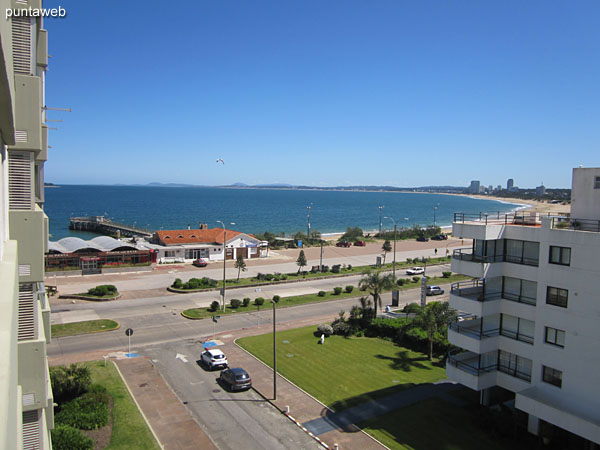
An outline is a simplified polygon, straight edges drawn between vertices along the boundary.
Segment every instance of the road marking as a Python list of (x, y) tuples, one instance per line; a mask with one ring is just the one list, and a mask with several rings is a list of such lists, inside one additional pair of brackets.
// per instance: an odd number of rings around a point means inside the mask
[(188, 362), (187, 357), (186, 355), (181, 354), (177, 353), (176, 358), (176, 359), (180, 359), (182, 362), (186, 363)]

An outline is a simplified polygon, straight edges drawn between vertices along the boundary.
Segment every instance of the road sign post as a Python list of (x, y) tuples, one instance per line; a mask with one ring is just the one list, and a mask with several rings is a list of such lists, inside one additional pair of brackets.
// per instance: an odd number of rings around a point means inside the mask
[(125, 332), (126, 336), (128, 336), (128, 358), (131, 353), (130, 347), (131, 341), (131, 336), (133, 333), (133, 329), (131, 328), (127, 328)]

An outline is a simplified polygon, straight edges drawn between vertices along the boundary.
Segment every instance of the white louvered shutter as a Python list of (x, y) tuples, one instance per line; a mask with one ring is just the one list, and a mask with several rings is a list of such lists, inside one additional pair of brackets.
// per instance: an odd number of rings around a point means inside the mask
[(31, 152), (17, 152), (9, 151), (8, 163), (9, 171), (9, 209), (18, 210), (31, 210), (33, 207), (33, 191), (32, 187), (33, 175), (33, 160)]
[(36, 334), (36, 319), (34, 302), (33, 287), (32, 283), (20, 284), (19, 291), (18, 316), (18, 341), (35, 339), (37, 338)]
[(40, 449), (40, 431), (39, 414), (39, 410), (23, 412), (23, 450), (36, 450)]
[(33, 51), (32, 28), (32, 22), (30, 17), (12, 17), (12, 24), (13, 52), (13, 60), (14, 72), (18, 74), (33, 75)]

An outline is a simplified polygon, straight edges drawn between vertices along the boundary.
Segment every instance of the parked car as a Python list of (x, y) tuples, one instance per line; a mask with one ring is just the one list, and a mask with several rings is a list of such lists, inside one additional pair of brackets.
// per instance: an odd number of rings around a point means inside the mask
[(354, 242), (354, 246), (366, 246), (366, 245), (365, 241), (361, 241), (359, 240)]
[(406, 274), (409, 275), (416, 275), (423, 274), (425, 273), (425, 269), (422, 267), (415, 266), (407, 270), (406, 269)]
[(444, 290), (438, 286), (432, 285), (426, 287), (426, 295), (431, 296), (436, 295), (440, 295), (444, 293)]
[(229, 368), (221, 371), (219, 378), (224, 385), (228, 387), (228, 389), (232, 391), (239, 390), (250, 389), (252, 385), (252, 381), (248, 373), (242, 368)]
[(221, 350), (217, 349), (206, 349), (201, 355), (201, 361), (208, 366), (211, 370), (217, 368), (222, 368), (227, 367), (228, 363), (227, 359), (225, 355)]
[(434, 236), (430, 239), (435, 240), (447, 240), (448, 238), (449, 237), (445, 234), (442, 234)]
[(425, 242), (429, 241), (429, 238), (425, 236), (418, 236), (416, 239), (416, 241), (421, 242)]
[(338, 247), (349, 247), (351, 246), (350, 242), (346, 241), (340, 241), (336, 243), (337, 248)]
[(192, 264), (197, 267), (205, 267), (208, 265), (208, 261), (207, 260), (202, 258), (197, 258), (199, 259), (194, 260)]

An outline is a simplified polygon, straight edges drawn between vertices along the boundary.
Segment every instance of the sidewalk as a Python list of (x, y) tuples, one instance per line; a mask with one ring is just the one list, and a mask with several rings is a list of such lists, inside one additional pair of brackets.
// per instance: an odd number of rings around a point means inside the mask
[[(143, 357), (125, 359), (117, 359), (115, 362), (131, 393), (162, 448), (169, 450), (194, 450), (198, 449), (217, 450), (217, 448), (184, 406), (147, 358)], [(51, 365), (62, 365), (93, 360), (102, 360), (103, 352), (97, 352), (92, 354), (88, 353), (48, 359)]]

